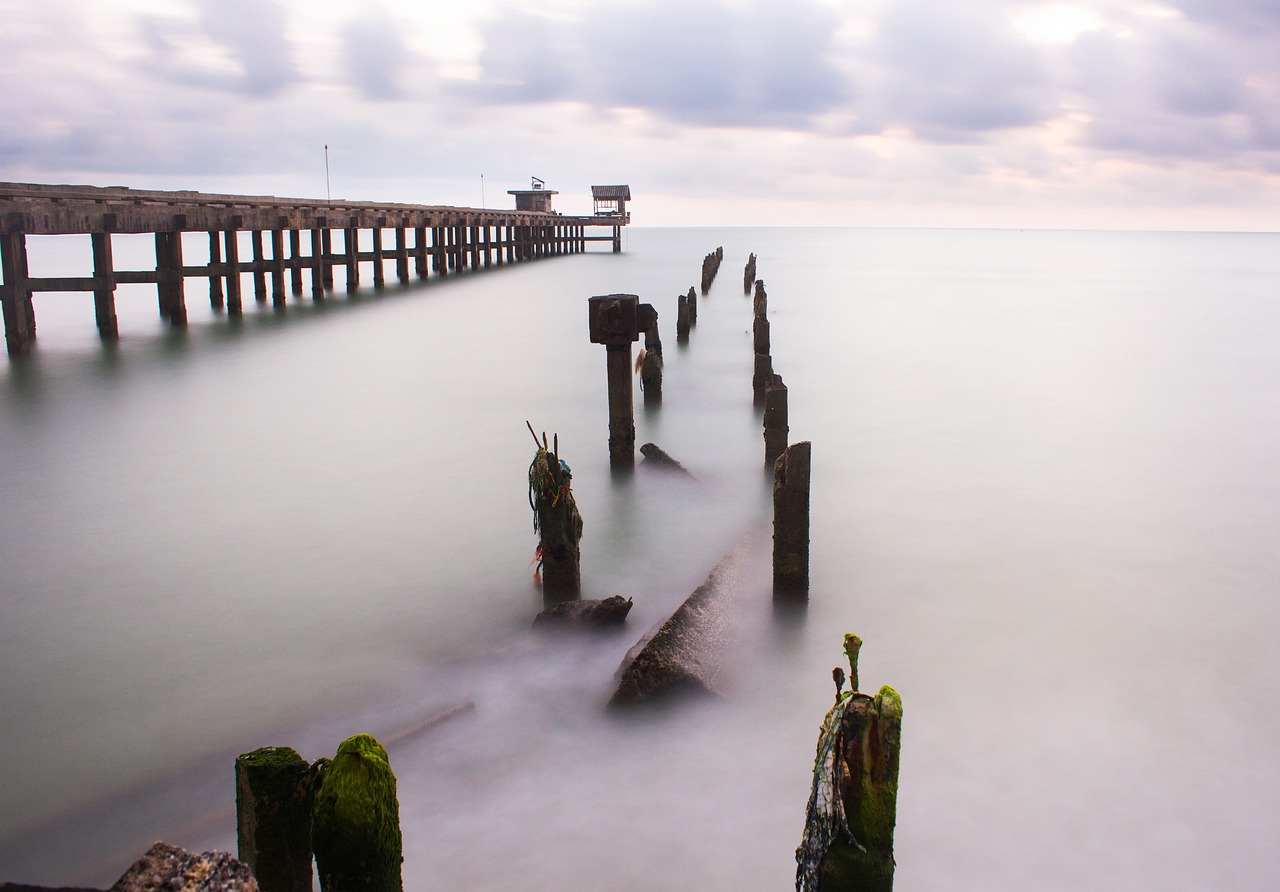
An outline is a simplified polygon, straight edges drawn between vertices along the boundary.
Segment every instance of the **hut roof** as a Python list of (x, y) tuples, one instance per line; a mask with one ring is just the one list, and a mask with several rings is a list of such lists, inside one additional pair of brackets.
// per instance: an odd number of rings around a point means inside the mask
[(623, 200), (630, 201), (631, 197), (629, 185), (592, 185), (592, 192), (593, 199), (600, 200)]

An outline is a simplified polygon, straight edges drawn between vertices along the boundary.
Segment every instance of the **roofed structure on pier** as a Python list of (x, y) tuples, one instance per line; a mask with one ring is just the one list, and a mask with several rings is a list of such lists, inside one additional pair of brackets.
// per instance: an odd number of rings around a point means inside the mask
[(532, 176), (531, 188), (527, 190), (508, 190), (508, 194), (516, 196), (516, 210), (534, 211), (547, 213), (552, 212), (551, 201), (551, 196), (559, 193), (555, 191), (546, 189), (544, 180)]
[(632, 200), (629, 185), (592, 185), (592, 192), (594, 203), (594, 215), (599, 216), (617, 216), (626, 217), (626, 202)]

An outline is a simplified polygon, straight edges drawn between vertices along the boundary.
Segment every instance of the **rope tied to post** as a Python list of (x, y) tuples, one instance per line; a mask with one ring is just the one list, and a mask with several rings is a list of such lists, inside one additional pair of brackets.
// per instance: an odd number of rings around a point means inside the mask
[(849, 843), (860, 850), (864, 847), (850, 833), (841, 790), (845, 781), (846, 765), (843, 756), (843, 721), (846, 707), (854, 696), (852, 691), (841, 692), (838, 686), (836, 703), (825, 717), (820, 731), (813, 773), (813, 785), (807, 807), (805, 825), (800, 845), (796, 851), (797, 869), (796, 892), (818, 892), (821, 865), (832, 843), (843, 834)]

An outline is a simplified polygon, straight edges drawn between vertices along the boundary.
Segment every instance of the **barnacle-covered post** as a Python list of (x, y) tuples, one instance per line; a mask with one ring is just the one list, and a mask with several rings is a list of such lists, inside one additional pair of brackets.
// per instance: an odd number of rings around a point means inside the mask
[(539, 447), (529, 470), (529, 500), (534, 513), (534, 527), (539, 536), (538, 556), (540, 560), (544, 599), (549, 604), (579, 598), (581, 590), (580, 554), (579, 542), (582, 536), (584, 525), (571, 489), (571, 469), (558, 455), (558, 436), (554, 451), (548, 448), (544, 435)]
[(635, 439), (631, 349), (631, 343), (638, 340), (641, 332), (656, 324), (657, 313), (651, 305), (639, 303), (638, 295), (614, 294), (589, 298), (589, 328), (591, 342), (605, 345), (607, 353), (610, 443), (610, 466), (617, 471), (634, 468)]
[(311, 816), (313, 804), (312, 766), (290, 747), (263, 747), (235, 758), (238, 858), (250, 867), (262, 892), (310, 892), (312, 885)]
[(893, 841), (901, 739), (902, 703), (899, 693), (884, 685), (874, 697), (858, 692), (858, 652), (862, 643), (856, 635), (845, 635), (845, 651), (851, 666), (850, 691), (843, 691), (844, 673), (838, 667), (833, 673), (837, 689), (836, 702), (824, 720), (818, 741), (812, 787), (801, 844), (797, 849), (796, 892), (891, 892), (894, 872)]
[(319, 775), (319, 785), (315, 795), (312, 820), (312, 843), (322, 892), (402, 892), (402, 844), (395, 777), (385, 749), (369, 734), (359, 734), (345, 740), (339, 747), (336, 756)]

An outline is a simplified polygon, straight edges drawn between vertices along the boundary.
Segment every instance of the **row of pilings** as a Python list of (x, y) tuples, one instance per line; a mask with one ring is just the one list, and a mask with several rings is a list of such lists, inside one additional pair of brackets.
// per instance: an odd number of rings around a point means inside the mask
[[(487, 267), (585, 251), (588, 242), (608, 242), (619, 253), (622, 222), (612, 218), (572, 217), (549, 213), (357, 202), (319, 202), (299, 199), (71, 186), (0, 183), (0, 292), (8, 353), (20, 356), (30, 351), (36, 340), (35, 294), (42, 292), (93, 292), (97, 328), (103, 341), (119, 339), (116, 294), (118, 285), (154, 284), (161, 318), (176, 329), (187, 326), (187, 281), (206, 279), (211, 309), (234, 317), (243, 313), (246, 275), (256, 302), (285, 308), (289, 294), (322, 300), (335, 290), (335, 270), (342, 269), (348, 293), (361, 287), (361, 264), (372, 264), (372, 284), (376, 289), (387, 285), (389, 264), (399, 284)], [(92, 276), (31, 276), (27, 240), (30, 235), (90, 236)], [(120, 235), (149, 235), (154, 239), (155, 268), (129, 270), (116, 267), (113, 240)], [(587, 235), (591, 227), (610, 229), (610, 235)]]

